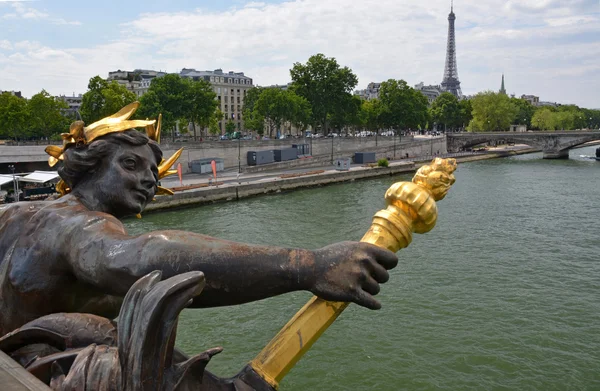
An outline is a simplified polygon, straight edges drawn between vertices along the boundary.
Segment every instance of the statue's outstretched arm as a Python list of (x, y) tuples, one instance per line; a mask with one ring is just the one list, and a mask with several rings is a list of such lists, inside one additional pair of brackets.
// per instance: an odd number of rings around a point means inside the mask
[(99, 218), (95, 217), (73, 226), (84, 226), (84, 229), (72, 229), (68, 236), (71, 243), (66, 254), (77, 278), (89, 283), (110, 294), (124, 295), (136, 280), (154, 270), (162, 271), (164, 278), (190, 271), (202, 271), (206, 277), (206, 286), (202, 294), (195, 301), (193, 306), (206, 307), (238, 304), (262, 299), (297, 290), (308, 290), (326, 299), (355, 302), (370, 308), (379, 308), (379, 303), (371, 296), (379, 293), (379, 283), (386, 282), (389, 277), (387, 271), (398, 263), (394, 253), (363, 243), (344, 242), (315, 251), (253, 245), (228, 241), (184, 231), (157, 231), (133, 237), (126, 234), (121, 223), (114, 218)]

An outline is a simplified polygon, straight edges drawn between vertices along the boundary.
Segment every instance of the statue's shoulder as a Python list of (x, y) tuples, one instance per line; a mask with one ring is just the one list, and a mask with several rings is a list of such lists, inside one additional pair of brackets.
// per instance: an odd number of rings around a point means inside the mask
[(34, 221), (38, 223), (45, 221), (52, 223), (43, 225), (47, 226), (52, 226), (57, 227), (65, 225), (75, 228), (75, 226), (83, 228), (92, 225), (106, 223), (104, 224), (122, 226), (121, 222), (112, 215), (100, 212), (90, 211), (74, 197), (70, 196), (66, 196), (55, 200), (42, 201), (22, 202), (11, 204), (0, 211), (0, 221), (12, 221), (25, 219), (30, 222)]

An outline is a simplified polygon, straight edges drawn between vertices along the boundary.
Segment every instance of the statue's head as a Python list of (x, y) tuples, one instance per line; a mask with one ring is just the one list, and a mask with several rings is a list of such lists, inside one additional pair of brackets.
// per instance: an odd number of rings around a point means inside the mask
[(431, 193), (436, 201), (444, 198), (448, 192), (451, 186), (455, 182), (455, 178), (453, 174), (457, 167), (456, 159), (451, 158), (445, 159), (435, 158), (431, 164), (422, 166), (417, 172), (413, 178), (413, 182), (427, 188)]
[(92, 200), (98, 203), (97, 209), (104, 211), (119, 217), (139, 214), (153, 198), (157, 190), (158, 180), (158, 166), (162, 159), (162, 152), (158, 144), (139, 131), (132, 129), (122, 132), (109, 134), (101, 137), (91, 143), (78, 146), (71, 146), (64, 151), (63, 164), (58, 170), (59, 175), (74, 195), (87, 201)]
[[(52, 166), (59, 162), (63, 162), (58, 170), (61, 180), (56, 188), (62, 195), (73, 192), (89, 209), (109, 213), (117, 217), (139, 214), (156, 194), (173, 194), (169, 190), (159, 187), (158, 182), (162, 177), (174, 173), (169, 168), (180, 155), (181, 150), (165, 162), (162, 157), (162, 152), (157, 142), (160, 136), (160, 118), (157, 127), (153, 121), (128, 120), (140, 104), (136, 102), (127, 106), (115, 114), (85, 127), (82, 121), (73, 122), (69, 132), (62, 135), (64, 142), (64, 147), (52, 146), (46, 148), (46, 152), (51, 156), (48, 163)], [(146, 128), (146, 134), (132, 128), (142, 126)]]

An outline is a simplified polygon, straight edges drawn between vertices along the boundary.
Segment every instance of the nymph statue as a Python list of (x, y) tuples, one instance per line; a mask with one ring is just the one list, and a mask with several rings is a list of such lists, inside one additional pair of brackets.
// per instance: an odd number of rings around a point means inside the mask
[[(57, 187), (63, 195), (55, 200), (12, 204), (0, 213), (0, 336), (47, 315), (63, 313), (77, 313), (113, 319), (118, 315), (125, 295), (138, 280), (156, 271), (164, 281), (191, 271), (205, 285), (201, 294), (192, 296), (191, 308), (237, 305), (299, 290), (309, 291), (326, 300), (353, 302), (370, 309), (380, 309), (380, 304), (374, 297), (389, 277), (388, 270), (396, 266), (398, 257), (392, 252), (366, 243), (343, 242), (315, 250), (263, 246), (233, 242), (185, 231), (169, 230), (150, 232), (136, 236), (129, 236), (119, 218), (140, 214), (157, 193), (169, 193), (158, 186), (159, 179), (167, 174), (175, 159), (164, 160), (159, 146), (160, 126), (154, 121), (129, 120), (139, 105), (135, 102), (112, 116), (86, 126), (80, 121), (73, 123), (69, 133), (63, 135), (64, 145), (47, 148), (51, 165), (57, 164), (61, 181)], [(134, 129), (147, 128), (145, 133)]]

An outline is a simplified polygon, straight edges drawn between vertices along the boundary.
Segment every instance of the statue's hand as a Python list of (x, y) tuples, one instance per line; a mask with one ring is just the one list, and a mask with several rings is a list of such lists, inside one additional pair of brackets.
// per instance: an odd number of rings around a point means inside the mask
[(367, 243), (341, 242), (315, 251), (315, 275), (311, 290), (312, 293), (325, 300), (335, 301), (352, 302), (371, 309), (378, 309), (382, 306), (373, 296), (379, 293), (380, 289), (379, 284), (387, 282), (389, 278), (388, 270), (394, 268), (398, 262), (397, 256), (389, 250), (383, 249)]

